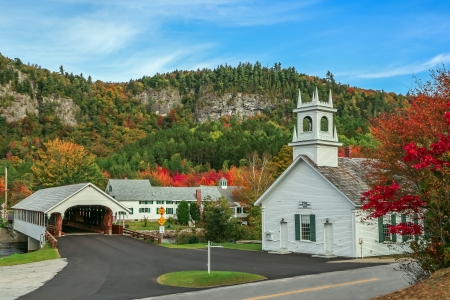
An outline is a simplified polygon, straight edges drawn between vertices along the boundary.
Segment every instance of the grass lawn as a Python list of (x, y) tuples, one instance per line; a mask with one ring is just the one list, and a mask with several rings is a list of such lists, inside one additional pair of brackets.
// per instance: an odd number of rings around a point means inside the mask
[(402, 300), (406, 299), (410, 300), (417, 299), (450, 299), (450, 268), (446, 268), (438, 271), (433, 274), (428, 278), (410, 287), (379, 297), (373, 298), (373, 300)]
[[(156, 221), (148, 221), (146, 227), (144, 227), (144, 222), (142, 221), (135, 221), (133, 222), (129, 221), (124, 223), (126, 224), (124, 225), (130, 225), (128, 229), (133, 230), (159, 230), (159, 223)], [(176, 230), (180, 228), (188, 228), (188, 226), (183, 226), (175, 224), (173, 224), (167, 221), (164, 225), (166, 230)], [(169, 223), (171, 226), (171, 228), (168, 228)]]
[(240, 272), (218, 271), (213, 271), (209, 274), (205, 271), (182, 271), (178, 272), (168, 273), (163, 275), (158, 278), (158, 283), (165, 285), (175, 286), (179, 287), (200, 288), (221, 286), (226, 285), (230, 285), (262, 280), (267, 279), (260, 275)]
[[(222, 243), (223, 248), (241, 250), (258, 251), (262, 251), (262, 244), (242, 244), (226, 243)], [(207, 243), (184, 244), (176, 245), (178, 244), (176, 244), (163, 243), (160, 245), (166, 247), (170, 248), (191, 249), (204, 249), (207, 247)]]
[(58, 250), (53, 248), (48, 244), (46, 243), (42, 249), (33, 252), (20, 254), (14, 254), (0, 259), (0, 266), (7, 266), (23, 264), (48, 260), (60, 258)]

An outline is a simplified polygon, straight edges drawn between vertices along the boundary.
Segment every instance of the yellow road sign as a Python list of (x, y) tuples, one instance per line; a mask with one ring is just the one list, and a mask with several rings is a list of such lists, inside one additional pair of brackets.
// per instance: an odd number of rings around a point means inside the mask
[(161, 215), (165, 214), (165, 210), (166, 211), (163, 207), (160, 207), (158, 210), (158, 214), (162, 214)]
[(158, 222), (162, 227), (166, 221), (167, 220), (162, 217), (162, 216), (158, 219)]

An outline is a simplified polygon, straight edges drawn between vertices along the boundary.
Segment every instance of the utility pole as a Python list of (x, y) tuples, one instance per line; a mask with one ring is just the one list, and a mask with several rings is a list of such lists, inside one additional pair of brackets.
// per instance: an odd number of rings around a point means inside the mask
[(8, 189), (7, 184), (7, 168), (5, 165), (5, 197), (4, 206), (3, 221), (6, 222), (7, 220), (7, 193)]

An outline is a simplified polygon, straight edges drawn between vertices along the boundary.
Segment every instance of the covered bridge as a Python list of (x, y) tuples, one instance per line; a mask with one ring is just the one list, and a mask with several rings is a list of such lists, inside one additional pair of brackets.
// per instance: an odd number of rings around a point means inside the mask
[(44, 240), (46, 229), (55, 236), (61, 236), (63, 230), (63, 226), (69, 230), (75, 228), (82, 229), (88, 231), (108, 234), (112, 234), (112, 224), (118, 214), (129, 214), (130, 210), (125, 206), (113, 198), (91, 183), (82, 183), (44, 189), (40, 189), (11, 208), (14, 210), (14, 229), (28, 236), (29, 250), (35, 250), (39, 248)]

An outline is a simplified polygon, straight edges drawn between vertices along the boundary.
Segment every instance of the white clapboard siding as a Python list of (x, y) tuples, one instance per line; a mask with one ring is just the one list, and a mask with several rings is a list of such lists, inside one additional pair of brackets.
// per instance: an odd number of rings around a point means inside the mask
[[(379, 243), (379, 238), (378, 219), (364, 220), (367, 214), (364, 211), (358, 210), (356, 214), (356, 249), (357, 257), (361, 257), (386, 255), (390, 255), (402, 253), (409, 251), (409, 247), (402, 242), (402, 235), (397, 235), (397, 243), (387, 242)], [(396, 220), (398, 225), (401, 221), (401, 215), (397, 214)], [(362, 238), (362, 245), (359, 243)]]
[[(355, 255), (353, 236), (352, 211), (354, 205), (333, 186), (328, 182), (316, 171), (303, 161), (292, 168), (289, 173), (270, 191), (262, 204), (264, 209), (263, 244), (263, 250), (272, 251), (280, 250), (280, 223), (281, 219), (288, 223), (288, 251), (312, 254), (319, 254), (324, 252), (324, 224), (328, 217), (329, 223), (333, 223), (334, 239), (333, 251), (336, 255), (351, 257)], [(304, 241), (295, 241), (295, 214), (315, 215), (316, 231), (316, 242)], [(311, 203), (311, 209), (306, 209), (299, 208), (299, 202), (307, 202)], [(273, 232), (273, 241), (266, 240), (265, 232)]]

